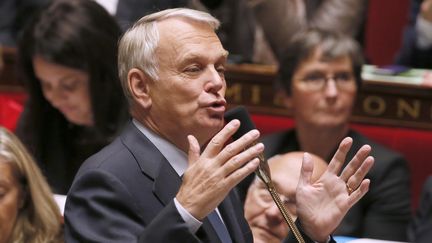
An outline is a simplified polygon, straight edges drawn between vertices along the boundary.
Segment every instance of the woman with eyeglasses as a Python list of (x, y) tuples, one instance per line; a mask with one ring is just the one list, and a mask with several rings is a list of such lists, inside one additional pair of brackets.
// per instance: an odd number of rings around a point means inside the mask
[[(279, 69), (278, 86), (282, 94), (284, 106), (291, 110), (295, 121), (295, 129), (274, 134), (264, 138), (267, 157), (292, 151), (300, 150), (315, 154), (329, 161), (341, 140), (348, 135), (355, 141), (350, 151), (355, 151), (364, 144), (370, 144), (372, 148), (372, 155), (375, 159), (375, 164), (367, 176), (371, 181), (370, 190), (348, 213), (336, 231), (335, 235), (402, 241), (406, 241), (406, 229), (411, 215), (409, 173), (407, 162), (401, 155), (371, 140), (350, 128), (349, 122), (355, 100), (361, 86), (361, 70), (363, 62), (361, 51), (359, 47), (353, 39), (338, 33), (316, 29), (310, 29), (294, 37), (285, 53)], [(358, 185), (351, 185), (347, 182), (347, 187), (354, 191)], [(349, 152), (347, 159), (351, 159), (354, 154)]]

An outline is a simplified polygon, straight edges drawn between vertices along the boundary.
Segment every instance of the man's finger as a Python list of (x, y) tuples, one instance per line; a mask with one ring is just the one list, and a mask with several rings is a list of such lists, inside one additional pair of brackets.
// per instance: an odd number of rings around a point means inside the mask
[(240, 126), (240, 121), (236, 119), (234, 119), (228, 123), (212, 138), (207, 146), (203, 152), (203, 156), (204, 155), (208, 157), (213, 157), (217, 155), (221, 151), (225, 144), (233, 134), (237, 131)]
[(374, 163), (374, 159), (372, 156), (368, 156), (361, 165), (355, 172), (355, 173), (348, 178), (347, 178), (346, 182), (350, 187), (354, 189), (358, 187), (365, 177), (373, 165)]
[(335, 154), (330, 162), (328, 166), (327, 171), (336, 175), (338, 175), (345, 161), (346, 157), (347, 154), (351, 147), (353, 142), (352, 138), (348, 137), (345, 137), (341, 142)]
[[(340, 176), (343, 181), (348, 182), (348, 180), (353, 174), (357, 172), (359, 168), (364, 162), (368, 156), (371, 151), (371, 147), (368, 145), (363, 145), (357, 152), (356, 154), (344, 169), (341, 174), (341, 176)], [(357, 186), (360, 182), (356, 184)], [(354, 186), (352, 185), (350, 184), (350, 186)]]
[(189, 143), (188, 160), (189, 166), (196, 162), (199, 158), (200, 154), (200, 147), (199, 143), (196, 138), (192, 135), (188, 135), (187, 138)]
[(226, 185), (227, 187), (231, 188), (238, 184), (241, 181), (256, 170), (259, 164), (259, 160), (258, 158), (254, 158), (243, 166), (236, 170), (232, 173), (225, 179)]
[(349, 196), (348, 201), (349, 208), (350, 208), (356, 203), (368, 192), (370, 184), (370, 180), (365, 178), (357, 189), (353, 191), (353, 193)]
[(259, 138), (260, 134), (258, 130), (255, 129), (248, 132), (238, 139), (229, 144), (224, 148), (223, 149), (218, 156), (219, 161), (224, 162), (228, 161), (230, 159), (240, 153), (244, 150), (250, 146)]
[(243, 166), (249, 161), (253, 160), (254, 158), (258, 157), (258, 155), (264, 151), (264, 146), (261, 142), (249, 148), (234, 156), (226, 162), (223, 166), (224, 171), (225, 175), (229, 175)]
[(311, 180), (313, 171), (313, 166), (314, 166), (310, 155), (308, 153), (304, 153), (303, 158), (300, 176), (298, 186), (305, 186), (311, 184)]

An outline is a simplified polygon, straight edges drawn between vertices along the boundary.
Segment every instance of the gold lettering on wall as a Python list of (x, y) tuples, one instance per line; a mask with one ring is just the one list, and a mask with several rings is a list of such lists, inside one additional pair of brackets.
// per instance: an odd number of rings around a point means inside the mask
[(237, 103), (242, 103), (242, 85), (238, 84), (234, 84), (227, 87), (226, 94), (226, 99), (228, 99), (232, 102)]
[(261, 92), (261, 90), (259, 85), (252, 85), (251, 90), (251, 100), (252, 104), (259, 104), (261, 101), (261, 96), (260, 98)]
[(402, 99), (398, 99), (397, 102), (397, 116), (398, 118), (402, 118), (407, 114), (412, 118), (418, 118), (420, 114), (420, 110), (421, 104), (419, 100), (413, 100), (411, 104), (410, 104), (406, 101)]
[(283, 96), (279, 94), (275, 94), (273, 97), (273, 104), (277, 106), (284, 106), (284, 103)]
[(366, 96), (362, 103), (363, 109), (363, 111), (367, 114), (375, 116), (382, 115), (384, 112), (386, 108), (386, 104), (384, 99), (378, 96)]

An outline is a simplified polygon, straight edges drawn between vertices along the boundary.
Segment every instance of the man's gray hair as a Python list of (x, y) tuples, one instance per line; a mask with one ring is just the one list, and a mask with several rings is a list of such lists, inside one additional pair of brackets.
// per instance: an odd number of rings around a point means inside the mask
[(210, 24), (208, 25), (216, 31), (221, 23), (218, 20), (209, 14), (205, 12), (184, 8), (175, 8), (161, 11), (143, 17), (139, 20), (129, 29), (128, 29), (119, 42), (118, 65), (120, 79), (123, 90), (130, 104), (132, 97), (128, 84), (128, 73), (130, 69), (137, 68), (141, 70), (149, 77), (154, 80), (158, 80), (158, 59), (155, 55), (160, 36), (156, 23), (169, 18), (182, 18), (191, 21)]

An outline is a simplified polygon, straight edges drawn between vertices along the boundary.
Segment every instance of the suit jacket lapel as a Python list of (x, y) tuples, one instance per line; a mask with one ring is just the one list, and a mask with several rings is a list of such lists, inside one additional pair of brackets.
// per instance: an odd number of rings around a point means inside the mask
[(168, 204), (176, 195), (182, 180), (180, 178), (163, 155), (145, 135), (140, 132), (131, 121), (126, 127), (122, 136), (122, 140), (125, 146), (128, 148), (135, 158), (143, 174), (154, 180), (153, 190), (156, 196), (159, 198), (163, 205)]

